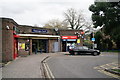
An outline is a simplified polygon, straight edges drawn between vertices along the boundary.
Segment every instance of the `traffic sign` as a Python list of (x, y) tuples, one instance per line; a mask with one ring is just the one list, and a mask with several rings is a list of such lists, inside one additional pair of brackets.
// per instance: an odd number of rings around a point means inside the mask
[(95, 41), (95, 38), (92, 38), (92, 41)]

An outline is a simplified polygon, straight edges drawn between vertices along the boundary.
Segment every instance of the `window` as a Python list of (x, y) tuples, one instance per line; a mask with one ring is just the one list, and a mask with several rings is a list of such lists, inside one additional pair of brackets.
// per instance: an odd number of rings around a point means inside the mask
[(83, 45), (83, 49), (88, 49), (88, 47), (84, 46)]

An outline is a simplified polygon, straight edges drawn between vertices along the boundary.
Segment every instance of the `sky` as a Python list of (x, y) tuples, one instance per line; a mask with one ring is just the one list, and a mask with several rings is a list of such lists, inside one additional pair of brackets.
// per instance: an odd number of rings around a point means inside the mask
[(29, 25), (33, 26), (36, 25), (41, 27), (50, 20), (55, 19), (64, 20), (64, 11), (65, 13), (67, 9), (73, 8), (77, 10), (78, 11), (82, 11), (82, 12), (84, 16), (87, 21), (90, 21), (91, 19), (92, 11), (91, 13), (88, 9), (91, 4), (94, 4), (94, 0), (0, 0), (0, 17), (12, 18), (13, 19), (19, 24), (22, 25)]

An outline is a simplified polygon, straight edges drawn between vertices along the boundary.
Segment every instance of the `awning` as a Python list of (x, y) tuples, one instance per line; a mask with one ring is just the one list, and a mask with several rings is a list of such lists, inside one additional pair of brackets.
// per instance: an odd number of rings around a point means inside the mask
[(32, 34), (17, 34), (21, 37), (39, 37), (52, 38), (59, 38), (61, 36), (53, 35), (44, 35)]

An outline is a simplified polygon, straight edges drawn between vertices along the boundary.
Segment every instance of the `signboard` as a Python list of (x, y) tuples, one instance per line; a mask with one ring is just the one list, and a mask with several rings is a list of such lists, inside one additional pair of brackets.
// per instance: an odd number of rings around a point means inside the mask
[(80, 43), (80, 39), (77, 39), (77, 43)]
[(15, 26), (13, 26), (13, 32), (15, 35), (20, 33), (20, 30)]
[(15, 38), (21, 37), (18, 35), (14, 35)]
[(77, 36), (62, 36), (62, 39), (77, 39)]
[(21, 49), (25, 49), (25, 43), (18, 43), (18, 50)]
[(47, 30), (37, 29), (32, 29), (32, 32), (39, 33), (47, 33), (48, 31)]
[(95, 38), (92, 38), (92, 41), (95, 41)]
[(62, 39), (62, 41), (76, 41), (76, 39)]

